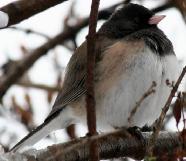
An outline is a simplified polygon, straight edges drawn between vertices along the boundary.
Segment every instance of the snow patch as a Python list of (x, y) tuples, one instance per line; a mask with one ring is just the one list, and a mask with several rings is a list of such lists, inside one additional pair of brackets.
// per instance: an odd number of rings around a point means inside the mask
[(9, 17), (7, 13), (0, 11), (0, 28), (6, 27), (7, 26), (9, 21)]
[(0, 156), (0, 161), (27, 161), (28, 160), (25, 156), (18, 153), (14, 154), (16, 153), (7, 153), (5, 154)]

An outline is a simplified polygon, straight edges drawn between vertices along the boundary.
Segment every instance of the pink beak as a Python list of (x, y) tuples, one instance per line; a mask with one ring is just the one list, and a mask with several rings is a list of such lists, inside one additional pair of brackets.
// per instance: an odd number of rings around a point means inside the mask
[(155, 15), (151, 17), (148, 22), (150, 25), (157, 25), (160, 21), (166, 17), (165, 15)]

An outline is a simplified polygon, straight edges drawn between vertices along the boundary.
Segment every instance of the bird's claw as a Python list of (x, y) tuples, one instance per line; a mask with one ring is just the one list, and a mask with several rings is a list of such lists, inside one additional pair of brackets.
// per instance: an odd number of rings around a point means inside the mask
[(144, 138), (142, 134), (141, 128), (140, 128), (136, 126), (132, 127), (129, 127), (127, 130), (131, 135), (135, 137), (139, 140), (144, 140)]
[(152, 126), (144, 125), (141, 129), (140, 127), (141, 132), (152, 132), (154, 127)]

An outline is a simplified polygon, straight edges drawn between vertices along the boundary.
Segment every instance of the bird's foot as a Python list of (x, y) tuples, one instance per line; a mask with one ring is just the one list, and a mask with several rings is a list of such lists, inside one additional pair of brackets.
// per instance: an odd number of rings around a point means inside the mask
[(152, 132), (154, 127), (152, 126), (150, 126), (146, 124), (147, 125), (144, 125), (141, 129), (140, 127), (141, 132)]
[[(87, 134), (86, 132), (86, 137), (89, 137), (94, 136), (88, 132)], [(98, 135), (100, 133), (97, 132), (93, 135)]]
[(143, 131), (141, 130), (142, 128), (135, 126), (131, 127), (130, 126), (127, 130), (131, 135), (135, 137), (139, 140), (144, 140), (144, 138), (142, 134)]
[(113, 127), (116, 129), (123, 129), (127, 131), (130, 135), (136, 137), (138, 140), (145, 141), (144, 137), (143, 136), (142, 132), (148, 132), (153, 131), (153, 126), (144, 125), (143, 127), (134, 126), (132, 127), (127, 128), (125, 127)]

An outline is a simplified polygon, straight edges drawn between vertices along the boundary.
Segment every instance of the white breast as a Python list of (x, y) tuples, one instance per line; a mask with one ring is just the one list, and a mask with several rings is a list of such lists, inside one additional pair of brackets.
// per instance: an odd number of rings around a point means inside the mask
[[(119, 79), (116, 83), (111, 85), (109, 89), (101, 92), (98, 94), (96, 99), (97, 103), (97, 117), (98, 125), (100, 129), (106, 129), (112, 127), (120, 127), (129, 126), (128, 119), (131, 111), (134, 107), (136, 103), (148, 89), (151, 85), (154, 80), (157, 84), (155, 93), (146, 98), (138, 108), (137, 111), (132, 119), (130, 126), (138, 126), (140, 127), (146, 124), (150, 125), (157, 119), (166, 100), (169, 94), (171, 89), (165, 83), (167, 78), (170, 82), (173, 81), (177, 78), (178, 70), (178, 65), (176, 57), (173, 54), (165, 56), (158, 56), (151, 51), (147, 46), (146, 48), (136, 55), (131, 55), (131, 58), (126, 61), (121, 68), (122, 72), (120, 74)], [(97, 87), (98, 88), (110, 81), (109, 79), (112, 79), (111, 82), (113, 81), (113, 76), (102, 82), (103, 84)]]

